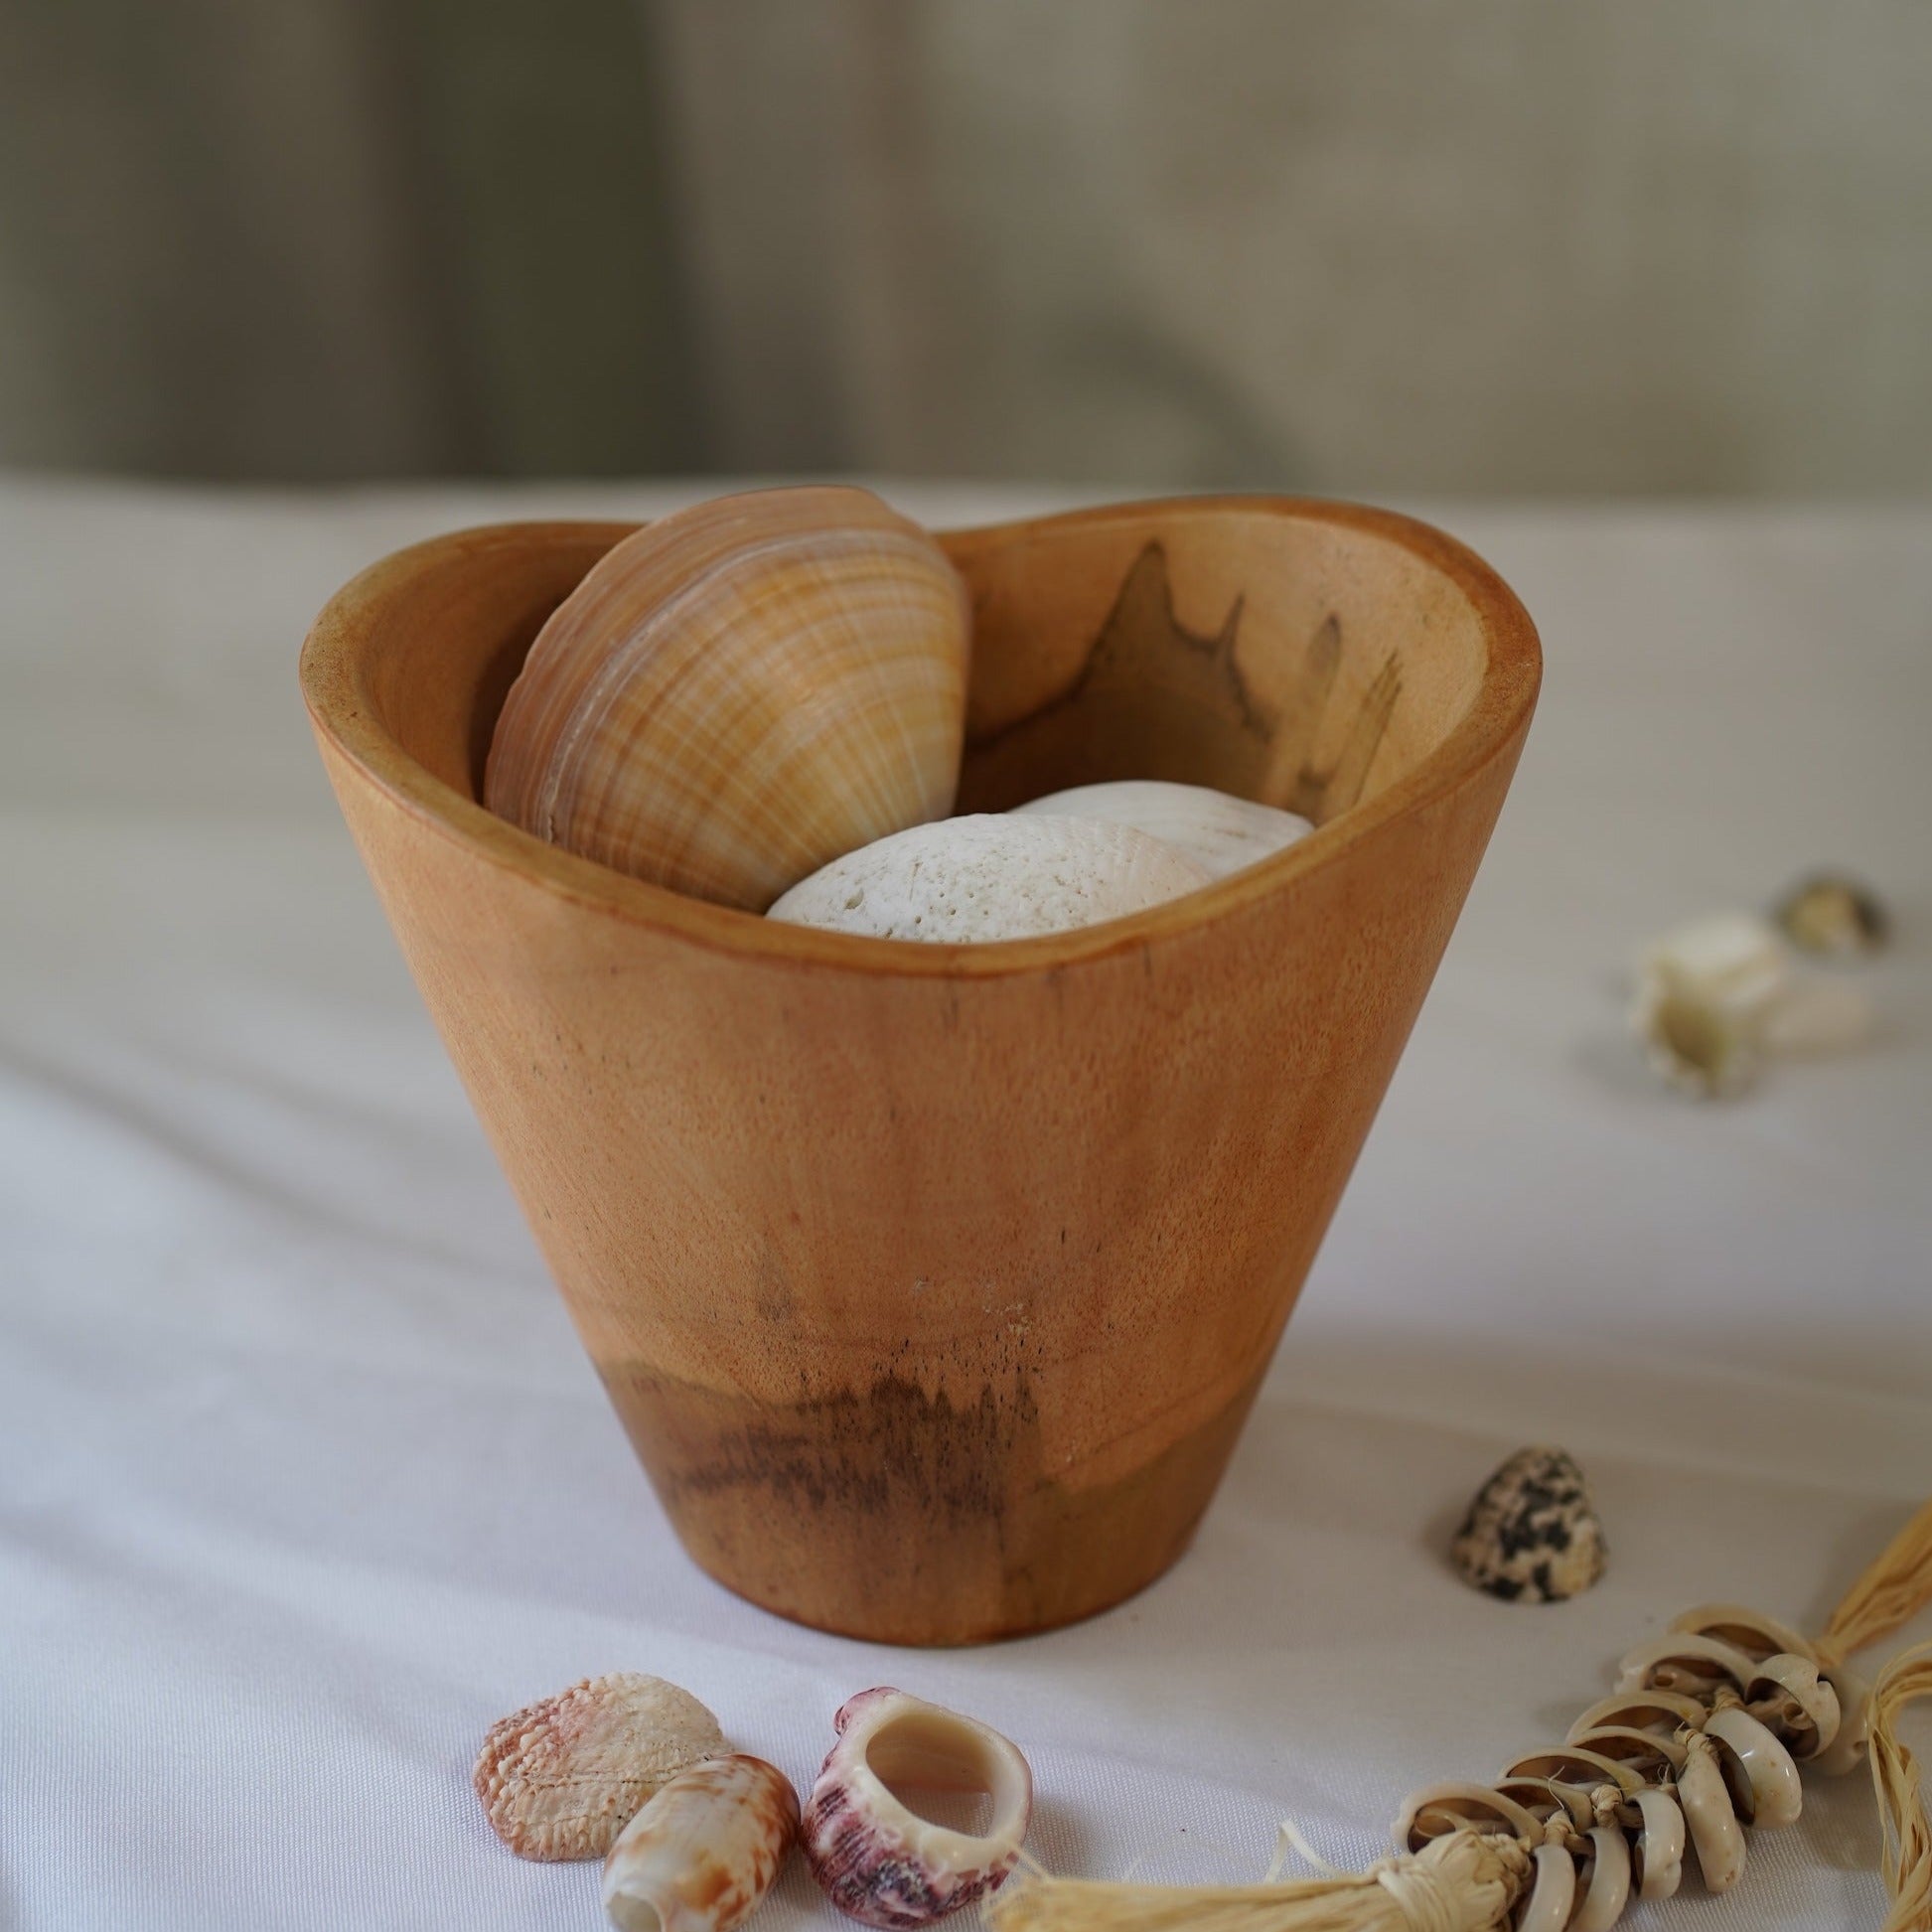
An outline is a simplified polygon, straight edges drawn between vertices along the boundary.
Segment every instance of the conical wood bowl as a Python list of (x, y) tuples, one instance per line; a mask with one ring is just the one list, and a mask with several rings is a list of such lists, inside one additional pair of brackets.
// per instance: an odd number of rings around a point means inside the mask
[(1215, 1488), (1445, 947), (1506, 792), (1533, 709), (1541, 667), (1535, 629), (1504, 582), (1460, 544), (1412, 520), (1360, 508), (1252, 497), (1133, 504), (945, 536), (973, 593), (975, 631), (963, 810), (997, 810), (1067, 785), (1129, 775), (1206, 783), (1307, 813), (1318, 831), (1259, 866), (1135, 917), (1051, 938), (972, 948), (920, 947), (804, 930), (668, 893), (547, 846), (481, 809), (481, 766), (502, 699), (539, 624), (626, 526), (522, 523), (457, 533), (399, 552), (357, 577), (322, 613), (303, 653), (302, 684), (333, 784), (409, 965), (655, 1489), (690, 1556), (727, 1586), (781, 1614), (850, 1635), (909, 1644), (966, 1643), (1045, 1628), (1106, 1608), (1157, 1577), (1183, 1551)]

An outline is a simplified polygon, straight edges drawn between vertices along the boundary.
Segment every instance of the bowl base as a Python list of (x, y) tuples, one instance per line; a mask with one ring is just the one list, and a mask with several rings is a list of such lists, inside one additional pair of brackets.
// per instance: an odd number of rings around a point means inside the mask
[(1185, 1554), (1233, 1450), (1262, 1378), (1259, 1368), (1221, 1409), (1123, 1478), (1079, 1488), (1042, 1471), (1038, 1412), (1027, 1377), (963, 1407), (890, 1374), (864, 1392), (777, 1407), (681, 1383), (633, 1364), (604, 1372), (606, 1388), (680, 1541), (697, 1565), (736, 1594), (791, 1621), (861, 1640), (922, 1647), (973, 1645), (1040, 1632), (1096, 1615), (1145, 1588)]

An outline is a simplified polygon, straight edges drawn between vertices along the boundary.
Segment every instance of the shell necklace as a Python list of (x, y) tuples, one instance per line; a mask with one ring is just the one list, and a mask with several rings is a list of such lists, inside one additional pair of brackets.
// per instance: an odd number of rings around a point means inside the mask
[[(1315, 1878), (1227, 1887), (1153, 1886), (1037, 1876), (1000, 1894), (989, 1914), (995, 1932), (1607, 1932), (1629, 1902), (1675, 1893), (1688, 1850), (1711, 1892), (1728, 1889), (1744, 1870), (1743, 1825), (1784, 1826), (1799, 1816), (1799, 1767), (1844, 1772), (1867, 1753), (1884, 1833), (1884, 1873), (1893, 1901), (1881, 1932), (1927, 1932), (1932, 1926), (1932, 1841), (1913, 1752), (1896, 1735), (1899, 1712), (1932, 1693), (1932, 1643), (1899, 1654), (1868, 1689), (1846, 1667), (1845, 1658), (1894, 1630), (1932, 1597), (1932, 1501), (1922, 1506), (1846, 1596), (1816, 1639), (1737, 1605), (1705, 1605), (1677, 1617), (1668, 1633), (1625, 1655), (1617, 1692), (1583, 1713), (1562, 1745), (1515, 1760), (1494, 1785), (1436, 1784), (1412, 1793), (1396, 1825), (1397, 1853), (1359, 1873), (1327, 1867)], [(1319, 1866), (1290, 1825), (1283, 1843)]]

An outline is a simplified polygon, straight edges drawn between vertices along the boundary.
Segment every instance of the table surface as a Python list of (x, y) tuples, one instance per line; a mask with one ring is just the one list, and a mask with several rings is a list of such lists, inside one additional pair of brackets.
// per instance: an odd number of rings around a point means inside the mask
[[(1410, 1786), (1494, 1773), (1605, 1690), (1613, 1658), (1688, 1602), (1725, 1596), (1814, 1624), (1932, 1483), (1932, 515), (1922, 508), (1443, 509), (1438, 516), (1516, 583), (1547, 641), (1545, 702), (1481, 877), (1224, 1487), (1188, 1559), (1139, 1599), (1084, 1626), (984, 1651), (901, 1653), (793, 1628), (726, 1595), (684, 1560), (632, 1460), (406, 976), (324, 785), (294, 689), (296, 646), (325, 595), (377, 553), (442, 528), (520, 515), (651, 515), (691, 488), (218, 494), (19, 479), (0, 485), (0, 1926), (591, 1928), (596, 1868), (521, 1864), (487, 1833), (467, 1775), (494, 1717), (589, 1673), (640, 1668), (688, 1686), (738, 1742), (808, 1782), (845, 1695), (883, 1681), (966, 1709), (1013, 1734), (1037, 1771), (1036, 1857), (1061, 1872), (1235, 1881), (1261, 1873), (1285, 1816), (1337, 1862), (1367, 1861)], [(1856, 1056), (1786, 1067), (1735, 1106), (1688, 1104), (1651, 1083), (1623, 1032), (1619, 976), (1633, 944), (1692, 913), (1766, 897), (1816, 862), (1853, 864), (1894, 896), (1900, 944), (1863, 977), (1882, 1007), (1883, 1038)], [(1563, 1607), (1503, 1606), (1460, 1585), (1442, 1554), (1457, 1509), (1503, 1453), (1539, 1439), (1566, 1443), (1593, 1477), (1614, 1555), (1600, 1586)], [(1874, 1815), (1864, 1778), (1816, 1784), (1797, 1827), (1756, 1838), (1736, 1892), (1646, 1909), (1633, 1922), (1718, 1928), (1872, 1924), (1879, 1910)], [(890, 495), (941, 524), (1043, 508), (1042, 493), (903, 486)], [(833, 1918), (796, 1865), (760, 1920), (772, 1932)]]

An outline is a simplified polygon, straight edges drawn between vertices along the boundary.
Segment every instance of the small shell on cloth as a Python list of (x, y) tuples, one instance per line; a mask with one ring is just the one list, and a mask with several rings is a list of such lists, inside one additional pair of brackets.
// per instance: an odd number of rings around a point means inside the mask
[(1775, 918), (1793, 943), (1810, 952), (1843, 957), (1873, 953), (1883, 948), (1889, 938), (1890, 918), (1882, 902), (1864, 885), (1841, 874), (1819, 873), (1801, 881), (1780, 901)]
[(606, 1858), (602, 1894), (607, 1915), (620, 1932), (732, 1932), (770, 1891), (798, 1835), (801, 1809), (790, 1781), (771, 1764), (746, 1754), (711, 1758), (664, 1784), (627, 1825)]
[(1125, 916), (1210, 883), (1207, 870), (1176, 848), (1124, 825), (1047, 816), (969, 815), (902, 831), (834, 861), (784, 894), (769, 911), (772, 919), (876, 938), (945, 943), (988, 942), (1034, 937)]
[(497, 1722), (487, 1735), (472, 1778), (493, 1830), (515, 1854), (536, 1860), (567, 1860), (603, 1857), (631, 1817), (672, 1776), (728, 1749), (714, 1715), (689, 1694), (660, 1678), (620, 1672), (580, 1683)]
[(1753, 914), (1725, 912), (1696, 920), (1654, 942), (1639, 956), (1631, 1023), (1656, 1071), (1675, 1086), (1701, 1097), (1722, 1097), (1742, 1091), (1754, 1078), (1760, 1059), (1767, 1015), (1788, 984), (1786, 953), (1776, 931)]
[(969, 617), (964, 584), (932, 537), (865, 491), (830, 487), (756, 492), (701, 504), (639, 529), (604, 556), (543, 626), (500, 715), (486, 771), (485, 804), (534, 835), (663, 887), (754, 911), (837, 855), (952, 810), (962, 756)]
[(1183, 850), (1216, 878), (1240, 870), (1298, 840), (1312, 829), (1310, 822), (1297, 815), (1205, 787), (1163, 781), (1127, 780), (1087, 785), (1048, 795), (1015, 808), (1016, 813), (1123, 823)]
[(1532, 1446), (1517, 1451), (1498, 1467), (1475, 1496), (1450, 1549), (1455, 1567), (1474, 1587), (1506, 1600), (1549, 1602), (1570, 1598), (1597, 1581), (1606, 1565), (1606, 1545), (1587, 1482), (1576, 1462), (1560, 1447)]
[[(816, 1878), (836, 1906), (869, 1925), (884, 1928), (918, 1928), (997, 1888), (1014, 1868), (1031, 1814), (1031, 1771), (1013, 1743), (983, 1724), (888, 1687), (858, 1693), (840, 1709), (834, 1721), (839, 1735), (806, 1804), (802, 1840)], [(897, 1793), (916, 1790), (986, 1794), (991, 1800), (991, 1820), (980, 1834), (952, 1829), (921, 1815)]]

